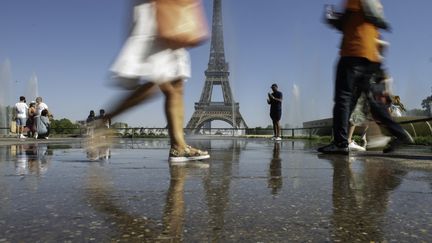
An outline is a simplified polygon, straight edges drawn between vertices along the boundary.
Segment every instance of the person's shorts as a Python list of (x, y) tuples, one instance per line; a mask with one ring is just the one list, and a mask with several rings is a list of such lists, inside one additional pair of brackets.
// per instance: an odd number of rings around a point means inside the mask
[(281, 112), (282, 114), (281, 110), (274, 110), (276, 111), (271, 111), (270, 114), (271, 119), (274, 121), (280, 121), (281, 117)]
[(17, 118), (16, 121), (16, 125), (19, 126), (26, 126), (27, 118)]

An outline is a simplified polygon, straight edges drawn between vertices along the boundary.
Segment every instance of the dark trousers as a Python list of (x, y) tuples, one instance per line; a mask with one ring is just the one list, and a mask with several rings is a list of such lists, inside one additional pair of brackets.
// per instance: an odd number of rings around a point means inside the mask
[(348, 146), (348, 129), (350, 116), (357, 102), (358, 97), (365, 92), (373, 118), (383, 126), (394, 136), (403, 141), (409, 141), (409, 138), (401, 126), (392, 119), (384, 104), (374, 99), (371, 89), (370, 80), (377, 68), (377, 64), (371, 62), (365, 58), (355, 57), (341, 57), (337, 65), (335, 89), (333, 115), (333, 131), (334, 141), (337, 146), (344, 147)]

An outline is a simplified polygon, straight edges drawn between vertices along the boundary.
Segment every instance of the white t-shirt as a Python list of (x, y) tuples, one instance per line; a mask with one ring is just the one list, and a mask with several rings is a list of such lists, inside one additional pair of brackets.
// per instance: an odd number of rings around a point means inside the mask
[(22, 102), (19, 102), (15, 104), (16, 114), (17, 114), (16, 117), (19, 118), (27, 118), (28, 107), (26, 103)]
[(41, 113), (44, 109), (48, 109), (48, 106), (44, 103), (42, 102), (36, 105), (36, 110), (37, 114), (35, 115), (40, 116), (41, 114)]

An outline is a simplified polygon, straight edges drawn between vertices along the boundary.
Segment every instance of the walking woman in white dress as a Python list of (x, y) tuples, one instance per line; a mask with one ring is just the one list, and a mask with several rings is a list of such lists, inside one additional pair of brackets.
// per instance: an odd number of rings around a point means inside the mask
[(165, 43), (158, 40), (157, 31), (157, 23), (155, 13), (155, 2), (150, 0), (130, 0), (133, 8), (133, 28), (120, 53), (111, 68), (114, 77), (118, 84), (131, 91), (120, 102), (114, 105), (112, 110), (107, 112), (107, 119), (111, 119), (116, 116), (139, 104), (149, 100), (160, 89), (165, 97), (165, 110), (171, 143), (171, 147), (169, 155), (169, 162), (182, 162), (186, 161), (206, 159), (210, 157), (207, 151), (203, 151), (189, 146), (185, 141), (183, 128), (184, 122), (184, 103), (183, 99), (184, 85), (184, 80), (190, 77), (191, 69), (189, 54), (187, 50), (183, 48), (177, 49), (170, 49)]

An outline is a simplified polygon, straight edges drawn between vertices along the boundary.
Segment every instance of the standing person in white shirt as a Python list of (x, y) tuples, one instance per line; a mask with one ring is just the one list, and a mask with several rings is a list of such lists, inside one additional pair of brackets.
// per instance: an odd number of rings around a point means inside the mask
[(17, 129), (18, 133), (18, 138), (22, 139), (27, 138), (23, 135), (25, 124), (26, 126), (27, 116), (28, 106), (27, 106), (25, 97), (24, 96), (20, 96), (20, 100), (19, 102), (15, 104), (16, 120)]
[(37, 97), (36, 100), (36, 106), (37, 116), (40, 116), (43, 110), (46, 109), (48, 110), (48, 106), (44, 103), (42, 101), (42, 97)]
[(35, 133), (34, 138), (36, 138), (38, 137), (37, 128), (38, 121), (40, 118), (42, 111), (46, 109), (47, 110), (48, 110), (48, 106), (43, 102), (42, 101), (42, 97), (37, 97), (36, 100), (36, 114), (34, 118), (35, 120), (34, 119), (35, 124), (35, 128), (36, 132)]

